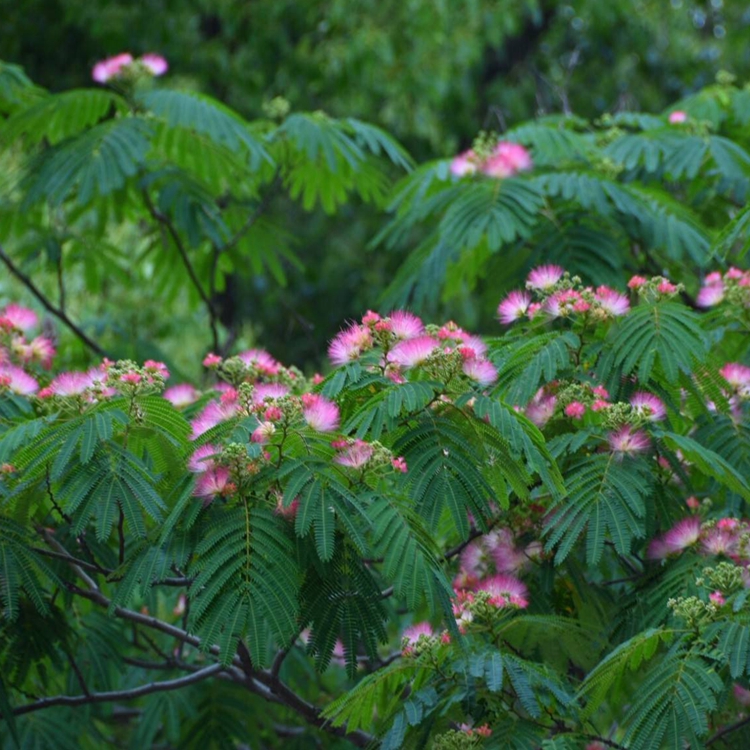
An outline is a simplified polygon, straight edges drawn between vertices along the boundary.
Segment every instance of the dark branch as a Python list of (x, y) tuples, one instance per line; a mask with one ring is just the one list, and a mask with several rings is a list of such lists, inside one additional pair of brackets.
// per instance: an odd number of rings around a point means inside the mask
[(60, 705), (73, 706), (106, 702), (131, 700), (146, 695), (157, 692), (176, 690), (203, 680), (216, 674), (224, 668), (221, 664), (213, 664), (203, 669), (176, 679), (151, 683), (128, 690), (73, 696), (57, 696), (43, 699), (17, 708), (12, 711), (16, 716)]
[(107, 352), (71, 320), (62, 308), (54, 305), (41, 291), (31, 279), (16, 266), (0, 245), (0, 257), (10, 272), (31, 292), (47, 311), (56, 317), (63, 323), (89, 348), (100, 356), (105, 357)]
[(725, 727), (718, 731), (707, 740), (706, 747), (721, 739), (727, 735), (749, 724), (750, 724), (750, 716), (748, 716), (739, 721)]
[(177, 230), (167, 216), (156, 208), (147, 190), (143, 188), (142, 192), (147, 209), (154, 220), (165, 228), (171, 237), (181, 258), (184, 266), (192, 283), (206, 307), (208, 313), (214, 352), (218, 349), (219, 342), (218, 338), (217, 319), (216, 311), (212, 301), (200, 282)]

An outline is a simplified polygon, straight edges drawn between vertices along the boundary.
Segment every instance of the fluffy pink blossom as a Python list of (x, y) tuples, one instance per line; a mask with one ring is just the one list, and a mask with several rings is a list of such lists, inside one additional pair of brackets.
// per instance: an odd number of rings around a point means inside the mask
[(649, 280), (643, 276), (635, 275), (628, 281), (627, 286), (631, 289), (638, 289), (645, 285)]
[(270, 421), (264, 421), (251, 433), (251, 441), (255, 443), (262, 444), (267, 443), (276, 431), (275, 425)]
[(659, 283), (657, 287), (657, 291), (662, 294), (674, 294), (678, 291), (677, 286), (668, 280), (664, 279)]
[(37, 361), (46, 369), (50, 368), (56, 352), (53, 342), (47, 336), (37, 336), (29, 343), (27, 348), (31, 361)]
[(236, 491), (236, 487), (230, 480), (230, 473), (228, 469), (224, 467), (214, 467), (200, 475), (197, 479), (193, 494), (197, 497), (207, 500), (211, 500), (218, 496), (226, 496), (231, 494)]
[(688, 118), (687, 112), (680, 110), (675, 110), (669, 114), (668, 120), (670, 124), (681, 124), (686, 122)]
[(247, 366), (256, 370), (262, 375), (269, 376), (273, 376), (279, 373), (281, 366), (279, 362), (264, 350), (256, 349), (250, 349), (239, 354), (238, 356)]
[(252, 397), (255, 404), (262, 404), (268, 399), (275, 400), (286, 396), (289, 392), (289, 387), (283, 384), (277, 383), (261, 383), (254, 386)]
[(408, 467), (406, 462), (404, 458), (399, 456), (392, 459), (391, 463), (393, 468), (398, 472), (403, 473), (408, 473)]
[(738, 542), (736, 535), (730, 530), (721, 528), (717, 526), (705, 532), (701, 540), (701, 549), (705, 554), (716, 555), (735, 555)]
[(528, 275), (527, 280), (527, 287), (534, 289), (545, 291), (554, 287), (564, 274), (564, 270), (560, 266), (552, 265), (544, 265), (532, 269)]
[(663, 536), (663, 540), (671, 552), (679, 552), (696, 543), (699, 539), (701, 528), (701, 519), (697, 516), (690, 516), (679, 521), (668, 531)]
[(572, 311), (581, 312), (585, 312), (590, 306), (583, 300), (579, 292), (572, 290), (564, 290), (555, 293), (546, 299), (542, 309), (553, 318), (567, 315)]
[(480, 167), (481, 171), (486, 175), (497, 178), (504, 178), (509, 177), (521, 171), (532, 169), (532, 160), (528, 150), (519, 144), (506, 141), (500, 141), (491, 154)]
[(133, 372), (128, 372), (121, 375), (119, 379), (121, 382), (133, 385), (137, 385), (141, 382), (143, 378), (139, 373)]
[(498, 372), (496, 368), (490, 361), (482, 359), (472, 358), (463, 362), (462, 369), (464, 373), (471, 379), (483, 386), (489, 385), (495, 382), (498, 376)]
[(497, 311), (500, 321), (504, 324), (508, 325), (525, 316), (531, 302), (531, 298), (528, 293), (519, 291), (511, 291), (499, 305)]
[(746, 706), (750, 706), (750, 691), (739, 684), (735, 683), (733, 687), (733, 693), (735, 698), (741, 705)]
[(487, 544), (491, 557), (494, 561), (496, 570), (500, 573), (514, 573), (522, 569), (528, 561), (524, 551), (517, 548), (512, 532), (508, 529), (500, 529), (500, 530), (492, 532), (486, 536)]
[(583, 403), (576, 401), (569, 403), (565, 408), (565, 413), (568, 417), (579, 420), (584, 416), (586, 409), (585, 405)]
[(191, 421), (192, 430), (191, 439), (194, 440), (201, 435), (219, 424), (232, 418), (237, 415), (239, 407), (235, 399), (228, 399), (222, 402), (210, 402), (197, 417)]
[(627, 296), (605, 286), (600, 286), (596, 291), (595, 298), (600, 308), (604, 310), (611, 315), (616, 316), (620, 316), (625, 314), (630, 310), (630, 305)]
[(61, 397), (69, 397), (83, 394), (88, 389), (92, 387), (92, 379), (89, 373), (79, 372), (64, 372), (56, 376), (51, 382), (45, 391), (49, 391), (49, 395), (53, 395)]
[(399, 342), (388, 354), (388, 361), (404, 367), (413, 367), (425, 361), (435, 350), (439, 346), (439, 342), (431, 336), (423, 335), (418, 337)]
[(548, 395), (542, 387), (535, 395), (529, 404), (525, 407), (525, 415), (530, 420), (538, 427), (542, 427), (553, 417), (557, 404), (557, 398), (553, 395)]
[(489, 558), (487, 550), (481, 540), (474, 540), (461, 551), (460, 556), (460, 563), (461, 569), (465, 571), (477, 579), (481, 578), (487, 573)]
[(168, 61), (163, 57), (154, 53), (146, 53), (139, 58), (139, 62), (143, 64), (155, 76), (160, 76), (167, 72), (168, 68)]
[(636, 414), (644, 417), (650, 421), (661, 421), (666, 415), (666, 408), (663, 402), (656, 395), (646, 392), (640, 391), (633, 394), (630, 400), (630, 404)]
[(720, 369), (720, 373), (731, 386), (742, 394), (746, 394), (750, 393), (750, 367), (737, 363), (729, 363)]
[(398, 339), (409, 339), (418, 337), (424, 333), (424, 325), (420, 318), (413, 314), (407, 311), (398, 310), (393, 312), (389, 316), (389, 321), (391, 325), (391, 331)]
[(451, 160), (450, 169), (451, 173), (457, 177), (461, 177), (466, 175), (475, 173), (478, 168), (478, 160), (474, 151), (470, 149), (456, 156)]
[(0, 315), (0, 320), (4, 326), (14, 328), (25, 333), (34, 328), (38, 325), (38, 316), (34, 310), (12, 303), (7, 305)]
[(214, 458), (222, 451), (219, 446), (212, 444), (207, 444), (197, 448), (191, 455), (188, 461), (188, 471), (195, 473), (199, 473), (214, 468)]
[(319, 432), (327, 432), (335, 430), (338, 427), (340, 415), (338, 406), (334, 403), (317, 394), (305, 394), (302, 396), (303, 406), (303, 418), (310, 427)]
[(650, 448), (650, 441), (648, 435), (641, 430), (634, 430), (629, 426), (625, 426), (616, 431), (609, 434), (608, 439), (609, 444), (612, 451), (621, 454), (634, 454), (646, 451)]
[(371, 348), (373, 344), (369, 327), (355, 323), (339, 333), (331, 342), (328, 349), (328, 355), (334, 365), (343, 365), (360, 357), (363, 352)]
[(501, 608), (510, 604), (525, 609), (528, 605), (528, 592), (526, 586), (518, 579), (508, 574), (497, 574), (479, 583), (476, 590), (479, 591), (485, 591), (491, 594), (490, 603), (499, 608)]
[(412, 646), (418, 643), (419, 639), (422, 635), (429, 637), (433, 636), (434, 632), (430, 623), (425, 621), (425, 622), (416, 623), (413, 625), (406, 628), (403, 633), (402, 638), (406, 640), (408, 646)]
[(198, 390), (190, 384), (184, 383), (170, 387), (163, 392), (163, 397), (177, 407), (182, 407), (187, 406), (193, 403), (199, 398), (200, 394)]
[(12, 392), (19, 395), (30, 395), (38, 390), (39, 386), (35, 379), (21, 368), (11, 364), (0, 365), (0, 388), (7, 388)]
[(720, 279), (718, 283), (713, 283), (707, 284), (700, 289), (696, 299), (696, 304), (701, 307), (706, 308), (712, 307), (718, 304), (724, 299), (725, 289), (723, 281)]
[(372, 457), (374, 451), (373, 446), (364, 441), (357, 439), (353, 444), (349, 445), (334, 457), (334, 462), (352, 468), (358, 469), (366, 465)]
[(204, 359), (202, 363), (204, 367), (212, 367), (217, 365), (221, 363), (222, 359), (219, 355), (213, 353), (209, 353)]
[(95, 82), (100, 83), (105, 83), (111, 79), (120, 75), (123, 69), (133, 63), (133, 56), (129, 53), (122, 53), (113, 57), (97, 62), (92, 71), (92, 77)]

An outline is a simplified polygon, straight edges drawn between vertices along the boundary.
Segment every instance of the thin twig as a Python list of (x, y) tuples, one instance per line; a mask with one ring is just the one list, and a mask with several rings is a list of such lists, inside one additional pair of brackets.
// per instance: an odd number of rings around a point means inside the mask
[(707, 740), (706, 747), (721, 739), (728, 734), (737, 730), (750, 723), (750, 715), (741, 720), (725, 727), (718, 731)]
[(96, 342), (92, 339), (77, 325), (70, 319), (63, 309), (53, 304), (27, 275), (22, 272), (13, 262), (0, 245), (0, 258), (12, 274), (32, 293), (45, 309), (61, 321), (89, 348), (101, 357), (107, 356), (106, 351)]
[(177, 230), (167, 216), (156, 208), (147, 190), (143, 188), (142, 192), (147, 209), (154, 220), (164, 227), (171, 237), (182, 260), (184, 266), (192, 283), (206, 307), (209, 315), (209, 322), (211, 330), (213, 347), (214, 351), (218, 349), (219, 344), (216, 311), (212, 301), (200, 282)]
[(131, 700), (152, 693), (176, 690), (203, 680), (216, 674), (224, 668), (221, 664), (216, 663), (196, 672), (176, 679), (151, 683), (128, 690), (97, 693), (75, 696), (57, 696), (41, 699), (33, 703), (21, 706), (13, 710), (14, 715), (20, 715), (60, 705), (73, 706), (106, 702)]

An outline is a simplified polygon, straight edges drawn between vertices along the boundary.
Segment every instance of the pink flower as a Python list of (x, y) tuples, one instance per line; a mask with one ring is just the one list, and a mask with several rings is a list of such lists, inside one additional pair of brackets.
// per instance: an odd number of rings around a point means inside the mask
[(274, 512), (287, 520), (291, 520), (295, 519), (299, 508), (300, 502), (298, 497), (293, 500), (286, 508), (283, 503), (283, 497), (280, 493), (277, 499), (276, 507)]
[(480, 540), (475, 540), (465, 547), (460, 554), (460, 559), (461, 569), (477, 579), (487, 574), (488, 554), (485, 547)]
[(609, 434), (608, 439), (609, 444), (612, 451), (621, 454), (634, 454), (646, 451), (650, 448), (650, 441), (648, 435), (641, 430), (634, 430), (629, 426), (625, 426), (616, 431)]
[(366, 465), (370, 460), (374, 452), (373, 446), (364, 441), (357, 439), (353, 444), (349, 445), (345, 448), (337, 455), (333, 459), (335, 463), (357, 469)]
[(338, 406), (332, 402), (317, 394), (305, 394), (302, 396), (303, 406), (303, 417), (307, 424), (313, 429), (320, 432), (327, 432), (335, 430), (338, 427), (340, 415)]
[(433, 629), (429, 622), (420, 622), (406, 628), (403, 633), (402, 640), (406, 640), (408, 646), (412, 646), (418, 643), (420, 636), (432, 637), (434, 633)]
[(729, 363), (720, 369), (721, 374), (730, 385), (739, 392), (744, 395), (750, 394), (750, 367), (737, 363)]
[(635, 413), (646, 418), (649, 421), (660, 421), (666, 416), (666, 408), (663, 402), (655, 395), (645, 392), (640, 391), (633, 394), (630, 400), (630, 403)]
[(0, 365), (0, 390), (4, 387), (16, 394), (21, 395), (30, 395), (38, 390), (39, 386), (35, 379), (21, 368), (11, 364)]
[(492, 153), (481, 166), (481, 171), (490, 177), (501, 178), (509, 177), (520, 171), (526, 171), (533, 167), (530, 154), (522, 145), (506, 141), (500, 141)]
[(371, 334), (368, 327), (355, 323), (339, 333), (331, 342), (328, 349), (328, 355), (334, 365), (344, 365), (351, 361), (359, 358), (363, 352), (371, 348), (373, 344)]
[(606, 388), (600, 385), (592, 387), (592, 393), (601, 399), (605, 400), (609, 398), (609, 394)]
[(398, 472), (403, 473), (407, 473), (408, 469), (407, 463), (403, 457), (397, 457), (392, 459), (391, 463), (393, 468)]
[(55, 347), (52, 341), (47, 336), (38, 336), (29, 343), (28, 348), (32, 360), (38, 361), (46, 369), (50, 368), (56, 352)]
[(498, 374), (496, 367), (490, 361), (482, 359), (472, 358), (463, 362), (462, 369), (465, 375), (479, 384), (485, 386), (492, 384), (497, 380)]
[(600, 286), (596, 291), (595, 298), (601, 308), (611, 315), (616, 316), (620, 316), (626, 314), (630, 308), (629, 300), (626, 296), (616, 291), (604, 286)]
[(226, 496), (231, 494), (236, 491), (236, 487), (230, 480), (230, 473), (228, 469), (224, 467), (215, 467), (199, 475), (193, 494), (197, 497), (207, 500), (211, 500), (218, 496)]
[(173, 386), (165, 390), (162, 397), (169, 401), (177, 408), (187, 406), (193, 403), (199, 398), (200, 394), (198, 390), (190, 384), (185, 383)]
[(522, 608), (528, 607), (528, 592), (526, 586), (518, 579), (508, 574), (497, 574), (481, 582), (477, 587), (476, 591), (485, 591), (491, 594), (490, 603), (499, 608), (501, 608), (510, 604)]
[(209, 403), (197, 417), (191, 421), (192, 430), (191, 439), (195, 440), (201, 435), (219, 424), (236, 416), (238, 411), (238, 404), (234, 399), (229, 399), (223, 403), (213, 402)]
[(716, 591), (712, 592), (709, 596), (709, 600), (715, 605), (720, 607), (726, 603), (726, 600), (721, 591)]
[(530, 420), (538, 427), (543, 427), (553, 416), (556, 408), (557, 400), (554, 395), (547, 395), (542, 387), (537, 393), (529, 404), (525, 407), (525, 415)]
[(494, 561), (496, 570), (501, 573), (513, 573), (522, 569), (528, 561), (524, 551), (517, 548), (515, 544), (515, 540), (512, 533), (509, 529), (501, 529), (495, 532), (492, 532), (485, 537), (487, 546)]
[(46, 390), (49, 390), (51, 395), (62, 397), (68, 397), (83, 394), (92, 384), (92, 380), (88, 373), (78, 372), (66, 372), (58, 375), (54, 378)]
[(404, 367), (412, 367), (422, 363), (432, 354), (439, 345), (438, 341), (430, 336), (423, 335), (416, 338), (408, 339), (400, 342), (388, 353), (388, 361)]
[(700, 501), (694, 496), (690, 496), (685, 501), (688, 508), (692, 510), (698, 510), (700, 507)]
[(569, 417), (575, 419), (582, 419), (585, 413), (586, 409), (585, 405), (578, 401), (574, 401), (567, 405), (565, 409), (565, 414)]
[(289, 392), (289, 387), (279, 383), (262, 383), (254, 386), (252, 396), (254, 404), (262, 404), (267, 400), (275, 400), (286, 396)]
[(133, 56), (129, 53), (123, 53), (116, 56), (97, 62), (92, 71), (92, 77), (95, 82), (100, 83), (105, 83), (111, 79), (118, 76), (124, 68), (133, 63)]
[(424, 326), (420, 318), (410, 312), (398, 310), (393, 312), (389, 315), (389, 321), (391, 325), (391, 331), (398, 339), (409, 339), (421, 336), (424, 332)]
[(270, 421), (264, 421), (251, 433), (251, 441), (255, 443), (262, 444), (267, 443), (276, 431), (275, 425)]
[(678, 522), (668, 531), (663, 535), (663, 541), (671, 552), (679, 552), (694, 544), (699, 540), (701, 523), (699, 516), (691, 516)]
[(718, 283), (707, 284), (700, 289), (696, 299), (696, 304), (701, 307), (705, 308), (712, 307), (720, 303), (724, 299), (725, 289), (723, 282), (720, 279)]
[(675, 110), (669, 114), (668, 120), (670, 124), (681, 124), (687, 121), (688, 117), (687, 113), (681, 110)]
[(527, 292), (511, 291), (507, 296), (499, 305), (497, 311), (500, 321), (504, 324), (508, 325), (525, 316), (531, 302), (531, 297)]
[(219, 446), (211, 444), (206, 444), (198, 448), (192, 453), (188, 462), (188, 471), (195, 473), (199, 473), (214, 468), (214, 458), (222, 451)]
[(657, 287), (657, 291), (662, 294), (673, 294), (677, 292), (677, 286), (673, 284), (668, 280), (664, 279), (659, 283)]
[(0, 315), (0, 319), (6, 324), (10, 324), (11, 327), (21, 331), (26, 332), (38, 325), (38, 317), (35, 311), (31, 309), (23, 307), (14, 303), (8, 304)]
[(240, 353), (238, 356), (248, 367), (258, 371), (259, 374), (267, 376), (273, 376), (278, 374), (281, 367), (280, 363), (271, 356), (268, 352), (258, 349), (252, 349)]
[(139, 373), (133, 372), (128, 372), (123, 374), (119, 378), (121, 382), (134, 385), (138, 384), (142, 381), (142, 377)]
[(221, 363), (222, 359), (219, 355), (213, 353), (209, 353), (204, 359), (202, 363), (204, 367), (213, 367)]
[(627, 286), (631, 289), (638, 289), (645, 285), (649, 280), (643, 276), (635, 275), (628, 281)]
[(563, 269), (559, 266), (553, 265), (544, 265), (531, 270), (527, 278), (527, 287), (544, 291), (552, 289), (562, 277), (564, 273)]
[(453, 175), (460, 177), (477, 172), (477, 158), (475, 152), (470, 149), (454, 157), (451, 161), (450, 170)]
[(716, 555), (724, 555), (728, 556), (736, 553), (736, 549), (738, 542), (735, 534), (730, 530), (721, 528), (717, 526), (707, 531), (701, 540), (701, 549), (705, 554)]
[(602, 399), (596, 399), (591, 405), (591, 409), (594, 413), (608, 408), (610, 405), (608, 402)]
[(169, 378), (170, 374), (166, 365), (162, 362), (151, 360), (146, 360), (143, 365), (144, 369), (153, 374), (158, 374), (166, 380)]
[(139, 58), (139, 62), (149, 69), (154, 76), (160, 76), (167, 72), (168, 68), (168, 64), (165, 58), (155, 53), (146, 53)]

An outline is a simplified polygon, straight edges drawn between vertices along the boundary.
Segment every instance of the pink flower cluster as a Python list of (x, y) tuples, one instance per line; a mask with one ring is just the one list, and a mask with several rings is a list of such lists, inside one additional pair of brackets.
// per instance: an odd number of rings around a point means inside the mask
[(404, 382), (404, 371), (425, 364), (429, 359), (456, 352), (460, 355), (462, 372), (466, 377), (482, 386), (491, 385), (497, 378), (497, 369), (486, 357), (487, 348), (481, 338), (465, 331), (451, 321), (427, 334), (423, 322), (416, 316), (406, 311), (395, 311), (383, 318), (376, 312), (368, 311), (358, 323), (353, 323), (341, 332), (330, 342), (328, 353), (333, 365), (343, 365), (359, 359), (368, 351), (378, 349), (382, 354), (379, 364), (394, 382)]
[(723, 274), (714, 271), (706, 276), (695, 302), (701, 307), (708, 308), (715, 306), (726, 299), (737, 303), (745, 307), (750, 307), (750, 271), (743, 271), (733, 266)]
[(11, 303), (0, 310), (0, 388), (5, 388), (16, 394), (27, 396), (37, 392), (39, 385), (37, 379), (27, 371), (34, 366), (40, 366), (45, 369), (49, 369), (55, 355), (55, 348), (51, 339), (41, 334), (29, 339), (28, 335), (40, 324), (35, 310)]
[(478, 173), (491, 177), (500, 179), (510, 177), (520, 172), (530, 170), (533, 165), (531, 156), (527, 149), (521, 145), (510, 141), (499, 141), (487, 156), (481, 157), (472, 149), (466, 151), (451, 159), (450, 172), (457, 177)]
[(165, 58), (157, 54), (148, 53), (135, 60), (130, 53), (123, 53), (100, 61), (95, 64), (92, 71), (92, 79), (98, 83), (105, 83), (112, 79), (121, 77), (132, 65), (137, 64), (148, 71), (154, 76), (160, 76), (167, 72), (168, 64)]
[(704, 556), (725, 556), (746, 569), (746, 584), (750, 586), (750, 550), (747, 546), (747, 539), (750, 532), (750, 522), (733, 518), (723, 518), (719, 520), (702, 523), (699, 516), (695, 515), (679, 520), (673, 527), (650, 543), (647, 554), (650, 559), (659, 560), (678, 555), (691, 547)]
[(565, 277), (565, 272), (561, 267), (553, 265), (545, 265), (533, 269), (528, 275), (526, 285), (527, 291), (511, 291), (499, 305), (497, 311), (498, 317), (503, 324), (508, 325), (527, 317), (532, 319), (539, 315), (552, 319), (580, 314), (602, 319), (617, 317), (627, 314), (630, 308), (630, 303), (627, 296), (606, 286), (600, 286), (595, 289), (574, 284)]

